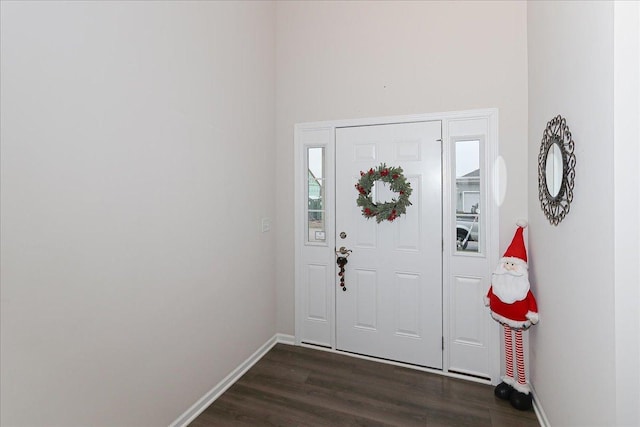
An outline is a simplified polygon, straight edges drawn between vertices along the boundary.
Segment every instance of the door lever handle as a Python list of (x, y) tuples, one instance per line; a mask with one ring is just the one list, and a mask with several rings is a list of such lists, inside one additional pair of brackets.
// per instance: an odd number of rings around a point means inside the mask
[(337, 255), (339, 255), (347, 257), (351, 254), (352, 250), (345, 248), (347, 247), (342, 246), (337, 250), (335, 251)]

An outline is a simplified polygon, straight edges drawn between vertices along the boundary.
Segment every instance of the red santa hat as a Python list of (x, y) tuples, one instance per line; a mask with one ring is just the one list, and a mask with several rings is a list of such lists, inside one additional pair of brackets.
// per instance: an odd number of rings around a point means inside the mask
[(523, 234), (524, 230), (527, 226), (527, 222), (524, 220), (518, 220), (517, 223), (518, 227), (515, 233), (512, 241), (510, 245), (507, 249), (503, 256), (503, 262), (508, 261), (524, 265), (526, 266), (527, 262), (527, 255), (525, 246)]

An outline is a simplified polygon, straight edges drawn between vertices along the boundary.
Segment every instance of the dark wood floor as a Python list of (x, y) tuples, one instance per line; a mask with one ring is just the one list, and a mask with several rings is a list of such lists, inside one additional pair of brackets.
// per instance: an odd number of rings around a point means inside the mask
[(493, 426), (526, 427), (539, 425), (533, 411), (519, 411), (512, 408), (509, 403), (495, 398), (492, 387), (471, 382), (307, 348), (278, 344), (257, 363), (237, 382), (191, 423), (191, 427), (220, 426)]

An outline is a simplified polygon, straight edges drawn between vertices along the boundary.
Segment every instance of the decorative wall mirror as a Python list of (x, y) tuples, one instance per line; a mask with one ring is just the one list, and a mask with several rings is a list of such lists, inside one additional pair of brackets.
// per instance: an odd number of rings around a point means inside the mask
[(574, 141), (564, 118), (559, 115), (547, 123), (547, 127), (544, 131), (538, 161), (539, 199), (541, 203), (541, 208), (552, 225), (558, 225), (564, 218), (568, 214), (573, 197), (576, 158), (574, 154)]

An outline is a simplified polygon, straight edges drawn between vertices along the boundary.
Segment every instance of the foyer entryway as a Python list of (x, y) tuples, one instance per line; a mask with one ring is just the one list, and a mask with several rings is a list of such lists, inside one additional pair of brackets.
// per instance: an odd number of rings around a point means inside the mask
[[(317, 346), (336, 352), (344, 352), (452, 375), (466, 375), (476, 380), (497, 383), (499, 372), (499, 334), (482, 301), (498, 258), (498, 208), (500, 201), (499, 175), (502, 171), (497, 151), (497, 110), (477, 110), (459, 112), (297, 124), (295, 130), (295, 224), (296, 236), (295, 271), (296, 344)], [(413, 189), (406, 213), (393, 221), (368, 219), (357, 202), (360, 173), (382, 165), (402, 167), (404, 176)], [(399, 196), (381, 180), (375, 180), (370, 192), (377, 206)], [(350, 254), (347, 263), (337, 264), (342, 246)]]

